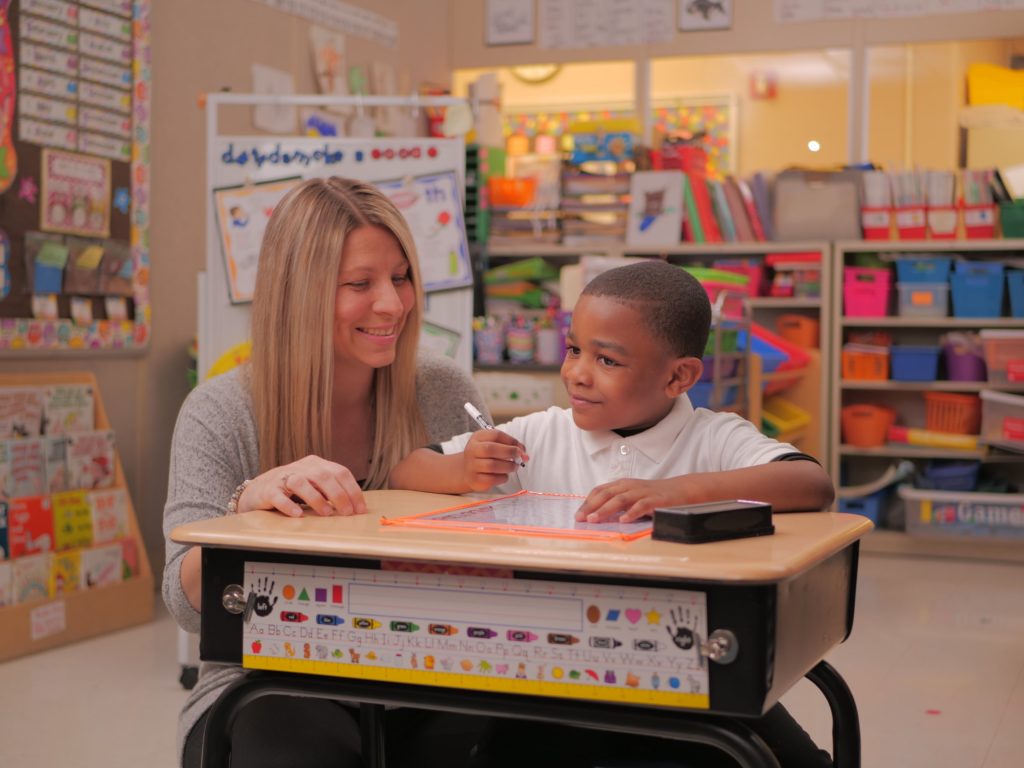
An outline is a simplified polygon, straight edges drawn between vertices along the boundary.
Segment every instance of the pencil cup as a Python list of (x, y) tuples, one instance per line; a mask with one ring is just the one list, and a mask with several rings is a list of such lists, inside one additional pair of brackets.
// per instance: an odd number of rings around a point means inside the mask
[(506, 330), (506, 343), (510, 362), (517, 363), (528, 363), (534, 361), (535, 343), (533, 328), (529, 326), (522, 327), (512, 326)]
[(537, 363), (545, 365), (556, 365), (561, 363), (564, 350), (561, 332), (556, 328), (541, 328), (536, 331), (536, 348), (535, 355)]
[(505, 337), (502, 328), (486, 328), (474, 331), (474, 344), (477, 363), (494, 365), (502, 362), (505, 348)]
[(899, 238), (904, 240), (917, 239), (924, 239), (926, 232), (926, 215), (924, 206), (905, 206), (896, 208), (895, 217)]
[(932, 206), (927, 209), (927, 216), (928, 236), (933, 239), (951, 239), (956, 238), (958, 222), (958, 209), (953, 206)]
[(871, 240), (881, 240), (890, 239), (892, 212), (889, 208), (881, 207), (861, 207), (861, 220), (864, 239)]

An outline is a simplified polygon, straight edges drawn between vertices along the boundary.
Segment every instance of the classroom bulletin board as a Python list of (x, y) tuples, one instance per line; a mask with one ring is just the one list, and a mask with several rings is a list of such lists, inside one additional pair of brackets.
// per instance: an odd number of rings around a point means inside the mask
[(0, 355), (22, 351), (125, 350), (146, 348), (150, 337), (149, 264), (150, 0), (0, 0)]

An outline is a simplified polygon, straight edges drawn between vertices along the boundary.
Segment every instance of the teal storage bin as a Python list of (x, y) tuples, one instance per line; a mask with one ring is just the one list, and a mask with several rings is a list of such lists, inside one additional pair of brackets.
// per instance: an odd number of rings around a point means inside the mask
[(896, 261), (898, 282), (909, 283), (943, 283), (948, 281), (952, 261), (951, 257), (933, 256), (926, 257), (903, 258)]
[(998, 271), (983, 270), (967, 272), (955, 272), (950, 277), (953, 313), (954, 317), (998, 317), (1002, 315), (1004, 278), (1001, 263)]
[(1006, 279), (1009, 296), (1010, 312), (1013, 317), (1024, 317), (1024, 270), (1011, 270), (1006, 271)]

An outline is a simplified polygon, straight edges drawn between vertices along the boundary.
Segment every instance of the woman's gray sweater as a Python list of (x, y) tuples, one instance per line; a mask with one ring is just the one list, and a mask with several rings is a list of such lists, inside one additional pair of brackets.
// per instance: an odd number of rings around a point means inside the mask
[[(258, 438), (250, 395), (243, 378), (249, 370), (242, 367), (202, 383), (187, 397), (179, 413), (172, 440), (167, 497), (162, 524), (167, 548), (162, 588), (165, 604), (180, 626), (190, 632), (199, 632), (200, 616), (189, 603), (180, 584), (181, 559), (190, 547), (169, 540), (169, 531), (182, 524), (225, 515), (225, 507), (235, 488), (242, 482), (259, 474)], [(417, 399), (430, 442), (439, 442), (475, 428), (462, 406), (469, 400), (486, 414), (487, 410), (469, 375), (448, 358), (421, 355), (417, 372)], [(185, 739), (198, 719), (212, 705), (223, 689), (243, 673), (239, 666), (202, 663), (198, 682), (191, 693), (179, 718), (178, 740), (180, 765)]]

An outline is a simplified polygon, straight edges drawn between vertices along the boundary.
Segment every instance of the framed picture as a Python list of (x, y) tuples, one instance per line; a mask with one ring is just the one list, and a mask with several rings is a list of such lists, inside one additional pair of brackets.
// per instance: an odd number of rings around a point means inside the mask
[(678, 27), (681, 32), (713, 30), (723, 30), (731, 28), (733, 8), (733, 0), (678, 0)]
[(485, 44), (489, 46), (521, 44), (532, 44), (534, 40), (534, 0), (486, 0), (485, 33)]
[(298, 176), (264, 183), (214, 189), (213, 193), (216, 214), (228, 284), (230, 300), (233, 304), (251, 302), (254, 290), (260, 249), (265, 228), (274, 209), (287, 192), (302, 180)]

